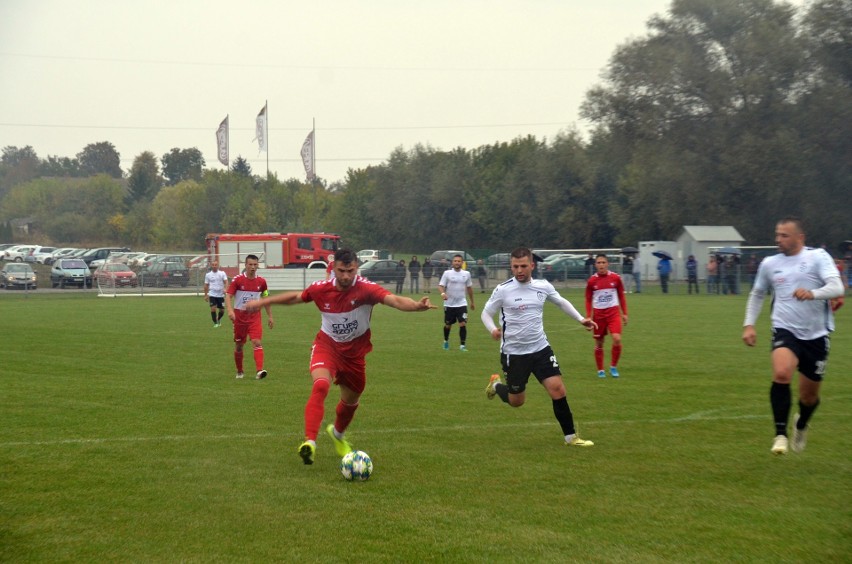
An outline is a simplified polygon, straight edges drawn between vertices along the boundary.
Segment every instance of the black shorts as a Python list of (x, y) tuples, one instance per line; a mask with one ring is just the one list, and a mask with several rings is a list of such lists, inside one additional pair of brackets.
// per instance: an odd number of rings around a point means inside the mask
[(530, 374), (534, 375), (540, 383), (549, 377), (561, 375), (559, 365), (551, 347), (547, 347), (535, 353), (520, 355), (508, 355), (501, 352), (501, 363), (506, 379), (510, 394), (524, 393)]
[(771, 346), (772, 350), (780, 348), (786, 348), (792, 351), (798, 359), (798, 371), (811, 380), (818, 382), (822, 381), (826, 366), (830, 347), (830, 340), (828, 335), (814, 340), (802, 340), (795, 337), (789, 330), (772, 328), (773, 334)]
[(445, 307), (444, 309), (445, 317), (444, 319), (445, 325), (451, 325), (457, 322), (462, 323), (467, 321), (467, 306), (451, 307)]
[(225, 297), (220, 297), (208, 296), (208, 301), (211, 308), (216, 307), (219, 309), (224, 309), (224, 303)]

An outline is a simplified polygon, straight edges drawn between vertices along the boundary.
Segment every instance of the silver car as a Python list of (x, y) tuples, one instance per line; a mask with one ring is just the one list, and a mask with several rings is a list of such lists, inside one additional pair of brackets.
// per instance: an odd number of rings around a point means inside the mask
[(0, 286), (8, 290), (16, 287), (37, 290), (37, 277), (31, 265), (27, 263), (21, 263), (11, 262), (4, 265), (0, 273)]
[(50, 278), (52, 287), (57, 287), (64, 288), (69, 286), (86, 287), (92, 287), (92, 272), (82, 259), (64, 259), (60, 258), (54, 262), (51, 271)]

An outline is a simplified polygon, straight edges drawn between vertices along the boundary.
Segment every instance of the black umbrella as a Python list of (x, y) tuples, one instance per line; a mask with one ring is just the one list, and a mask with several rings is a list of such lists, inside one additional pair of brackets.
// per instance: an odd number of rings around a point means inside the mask
[(666, 251), (662, 250), (660, 250), (652, 252), (652, 255), (658, 258), (672, 260), (672, 255)]
[(634, 254), (640, 252), (637, 248), (630, 246), (621, 249), (622, 254)]

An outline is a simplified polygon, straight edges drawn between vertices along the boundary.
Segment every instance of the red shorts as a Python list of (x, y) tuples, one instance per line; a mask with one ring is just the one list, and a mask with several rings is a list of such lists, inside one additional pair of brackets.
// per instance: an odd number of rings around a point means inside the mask
[(594, 330), (593, 335), (595, 339), (603, 338), (607, 333), (614, 334), (621, 334), (622, 330), (622, 319), (618, 307), (614, 307), (603, 309), (593, 309), (593, 314), (592, 319), (599, 326)]
[(365, 357), (346, 357), (339, 354), (335, 348), (323, 342), (314, 341), (310, 362), (310, 371), (320, 368), (328, 369), (335, 384), (344, 385), (356, 393), (360, 394), (364, 391), (366, 383), (366, 364)]
[(262, 337), (262, 318), (258, 311), (258, 314), (247, 320), (242, 320), (238, 317), (234, 322), (234, 342), (245, 343), (247, 338), (253, 340), (260, 340)]

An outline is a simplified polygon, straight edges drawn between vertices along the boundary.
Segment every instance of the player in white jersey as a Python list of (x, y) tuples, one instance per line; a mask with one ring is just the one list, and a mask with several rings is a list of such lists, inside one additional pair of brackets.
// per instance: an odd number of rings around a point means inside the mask
[(842, 295), (844, 291), (838, 271), (828, 253), (821, 249), (812, 249), (804, 246), (805, 236), (801, 220), (789, 216), (776, 224), (775, 241), (781, 253), (761, 261), (747, 304), (742, 339), (747, 346), (755, 346), (756, 339), (755, 323), (759, 315), (766, 292), (770, 289), (773, 295), (771, 312), (772, 336), (772, 363), (773, 379), (770, 391), (770, 399), (775, 425), (775, 437), (770, 451), (777, 455), (786, 454), (788, 448), (787, 427), (792, 402), (790, 385), (795, 371), (799, 371), (799, 412), (794, 419), (794, 431), (791, 448), (796, 452), (803, 450), (806, 444), (807, 424), (819, 404), (819, 394), (829, 352), (829, 333), (835, 328), (829, 300)]
[(443, 349), (449, 351), (449, 337), (452, 324), (459, 322), (460, 351), (466, 352), (466, 334), (467, 308), (469, 303), (471, 310), (475, 310), (470, 272), (462, 269), (463, 259), (462, 255), (454, 255), (452, 262), (452, 267), (442, 274), (439, 284), (439, 290), (444, 301), (444, 309), (445, 315), (443, 331), (444, 338)]
[[(525, 390), (530, 374), (534, 375), (551, 397), (555, 416), (563, 432), (565, 444), (571, 446), (592, 446), (594, 442), (583, 440), (578, 436), (558, 363), (543, 329), (543, 307), (546, 300), (554, 303), (564, 312), (590, 330), (597, 325), (589, 318), (584, 318), (569, 301), (562, 297), (547, 280), (531, 278), (535, 266), (531, 249), (520, 247), (511, 252), (510, 261), (513, 278), (496, 287), (481, 314), (481, 320), (494, 339), (501, 341), (501, 363), (507, 383), (502, 383), (498, 374), (492, 375), (486, 390), (487, 399), (492, 399), (495, 395), (512, 407), (519, 407), (525, 403)], [(501, 327), (496, 326), (493, 318), (499, 311)]]
[(209, 304), (211, 317), (213, 321), (213, 327), (217, 328), (221, 326), (221, 320), (224, 314), (225, 304), (225, 289), (228, 284), (228, 278), (225, 272), (220, 270), (218, 261), (211, 261), (211, 270), (205, 274), (204, 287), (204, 298)]

